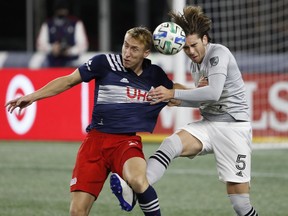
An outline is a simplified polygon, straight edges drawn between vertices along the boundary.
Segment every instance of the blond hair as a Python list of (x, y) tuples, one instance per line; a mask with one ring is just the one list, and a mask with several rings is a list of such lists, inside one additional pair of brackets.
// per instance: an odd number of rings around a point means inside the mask
[(136, 27), (129, 29), (126, 33), (128, 34), (133, 38), (139, 41), (144, 44), (145, 50), (147, 50), (151, 49), (152, 45), (152, 34), (148, 28), (147, 27), (139, 26), (140, 27)]

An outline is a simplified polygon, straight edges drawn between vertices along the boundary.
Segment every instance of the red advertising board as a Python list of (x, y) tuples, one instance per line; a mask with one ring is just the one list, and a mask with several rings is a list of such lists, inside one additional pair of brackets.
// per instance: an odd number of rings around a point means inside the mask
[[(0, 111), (0, 140), (49, 140), (77, 141), (82, 140), (85, 135), (85, 128), (89, 123), (93, 104), (94, 88), (94, 81), (87, 84), (86, 82), (76, 86), (69, 90), (54, 97), (48, 98), (34, 103), (26, 109), (19, 115), (17, 111), (11, 114), (3, 107)], [(263, 142), (267, 137), (276, 140), (288, 138), (288, 74), (282, 74), (254, 73), (252, 74), (244, 74), (247, 98), (251, 108), (251, 112), (254, 138), (260, 138)], [(9, 100), (28, 93), (40, 88), (54, 78), (71, 73), (74, 69), (67, 68), (65, 69), (1, 69), (0, 101), (3, 105)], [(161, 112), (155, 130), (154, 134), (150, 140), (157, 140), (157, 136), (163, 137), (173, 132), (176, 128), (175, 120), (178, 118), (177, 112), (181, 109), (181, 113), (185, 120), (183, 124), (199, 119), (200, 117), (198, 110), (189, 108), (174, 108), (165, 107)]]
[[(8, 113), (5, 109), (1, 109), (0, 114), (1, 121), (0, 130), (0, 139), (52, 140), (78, 140), (83, 138), (85, 134), (85, 128), (89, 122), (89, 114), (91, 111), (90, 100), (90, 96), (93, 92), (93, 84), (92, 81), (89, 85), (85, 84), (78, 85), (67, 91), (60, 94), (55, 97), (48, 98), (34, 103), (29, 107), (23, 110), (23, 111), (19, 116), (18, 112)], [(9, 100), (24, 94), (27, 94), (42, 87), (54, 78), (71, 73), (74, 69), (43, 69), (39, 70), (19, 69), (6, 69), (0, 71), (1, 75), (1, 84), (0, 89), (1, 99), (1, 103), (4, 104)], [(82, 126), (85, 122), (86, 126)]]

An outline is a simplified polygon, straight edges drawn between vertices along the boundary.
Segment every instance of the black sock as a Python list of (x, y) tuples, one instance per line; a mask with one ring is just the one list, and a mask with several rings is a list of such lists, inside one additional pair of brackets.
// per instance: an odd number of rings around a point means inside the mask
[(154, 189), (150, 184), (149, 187), (143, 193), (139, 193), (135, 194), (137, 195), (139, 205), (143, 212), (145, 216), (159, 216), (161, 215), (160, 208), (159, 204), (158, 197), (155, 190)]

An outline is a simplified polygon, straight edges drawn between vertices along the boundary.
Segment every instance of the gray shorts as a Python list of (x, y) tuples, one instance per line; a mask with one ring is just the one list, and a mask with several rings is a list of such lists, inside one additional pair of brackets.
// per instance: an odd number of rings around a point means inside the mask
[(239, 183), (250, 182), (251, 176), (251, 164), (252, 142), (252, 130), (250, 122), (219, 122), (201, 121), (190, 123), (180, 129), (188, 132), (202, 142), (203, 148), (199, 155), (204, 155), (210, 153), (214, 153), (216, 161), (217, 168), (219, 179), (224, 182), (235, 182)]

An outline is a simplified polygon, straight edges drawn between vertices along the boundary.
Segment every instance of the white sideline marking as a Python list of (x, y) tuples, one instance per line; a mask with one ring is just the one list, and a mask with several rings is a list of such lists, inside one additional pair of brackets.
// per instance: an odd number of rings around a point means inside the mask
[(276, 149), (288, 149), (288, 144), (286, 143), (278, 143), (280, 144), (275, 143), (271, 143), (259, 144), (253, 143), (252, 148), (255, 149), (273, 149), (271, 150)]

